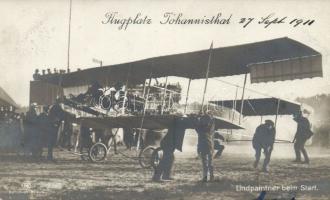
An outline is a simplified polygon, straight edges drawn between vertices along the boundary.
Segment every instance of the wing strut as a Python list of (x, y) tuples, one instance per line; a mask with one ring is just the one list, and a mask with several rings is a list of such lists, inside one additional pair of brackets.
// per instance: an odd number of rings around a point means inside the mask
[(204, 101), (206, 93), (208, 81), (210, 68), (211, 60), (212, 56), (213, 42), (214, 41), (212, 41), (209, 51), (208, 65), (207, 66), (206, 75), (205, 80), (206, 78), (205, 82), (203, 96), (201, 106), (201, 111), (203, 111)]
[(184, 113), (186, 113), (188, 99), (189, 97), (189, 93), (191, 81), (191, 78), (189, 78), (188, 86), (186, 96), (185, 104)]
[(143, 125), (146, 112), (147, 105), (148, 101), (148, 98), (150, 90), (152, 75), (152, 69), (150, 69), (150, 74), (149, 79), (147, 93), (145, 97), (144, 95), (145, 100), (144, 105), (143, 115), (141, 120), (140, 131), (137, 143), (137, 152), (138, 154), (138, 150), (139, 150), (142, 137), (142, 129)]
[(241, 123), (241, 119), (243, 111), (244, 103), (244, 98), (245, 90), (246, 86), (247, 74), (245, 74), (243, 88), (241, 102), (241, 107), (239, 119), (239, 126)]

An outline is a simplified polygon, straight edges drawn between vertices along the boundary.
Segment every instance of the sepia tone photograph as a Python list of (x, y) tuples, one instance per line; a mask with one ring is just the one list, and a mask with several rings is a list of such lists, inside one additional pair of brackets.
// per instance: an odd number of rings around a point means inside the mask
[(312, 1), (282, 0), (192, 1), (108, 0), (28, 0), (0, 0), (0, 200), (61, 199), (83, 200), (96, 199), (130, 200), (137, 199), (202, 200), (206, 199), (225, 200), (330, 200), (330, 76), (329, 34), (330, 2), (323, 0)]

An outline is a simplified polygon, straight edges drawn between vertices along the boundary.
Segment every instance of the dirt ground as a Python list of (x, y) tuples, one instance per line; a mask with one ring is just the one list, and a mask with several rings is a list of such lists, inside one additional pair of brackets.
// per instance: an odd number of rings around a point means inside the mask
[[(56, 163), (38, 162), (23, 160), (14, 154), (0, 153), (0, 199), (114, 199), (118, 200), (125, 199), (145, 199), (149, 200), (176, 199), (202, 200), (207, 199), (245, 199), (256, 199), (261, 192), (260, 186), (264, 187), (266, 192), (266, 199), (304, 199), (330, 199), (330, 175), (329, 171), (330, 161), (330, 150), (316, 150), (309, 148), (311, 159), (310, 165), (292, 163), (293, 155), (292, 146), (280, 147), (281, 153), (275, 150), (270, 166), (270, 173), (262, 173), (252, 167), (253, 159), (253, 153), (251, 147), (227, 146), (222, 157), (214, 162), (216, 174), (216, 181), (205, 183), (200, 182), (201, 176), (201, 162), (195, 156), (193, 151), (176, 154), (174, 181), (159, 183), (151, 182), (152, 170), (141, 168), (136, 160), (131, 159), (119, 154), (109, 157), (104, 163), (91, 163), (81, 160), (76, 156), (59, 150), (55, 151)], [(126, 155), (134, 157), (136, 152), (122, 151)], [(311, 191), (302, 191), (307, 189)]]

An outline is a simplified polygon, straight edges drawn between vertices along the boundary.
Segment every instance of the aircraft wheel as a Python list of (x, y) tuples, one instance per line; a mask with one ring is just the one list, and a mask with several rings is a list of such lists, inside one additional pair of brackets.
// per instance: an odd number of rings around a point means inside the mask
[(139, 164), (140, 164), (142, 168), (151, 168), (152, 166), (151, 160), (153, 152), (154, 152), (155, 148), (156, 147), (151, 146), (147, 146), (147, 147), (141, 150), (139, 156)]
[(93, 144), (89, 151), (89, 155), (88, 153), (89, 159), (93, 162), (100, 162), (104, 160), (106, 158), (107, 154), (107, 150), (108, 150), (106, 146), (102, 143), (100, 142)]

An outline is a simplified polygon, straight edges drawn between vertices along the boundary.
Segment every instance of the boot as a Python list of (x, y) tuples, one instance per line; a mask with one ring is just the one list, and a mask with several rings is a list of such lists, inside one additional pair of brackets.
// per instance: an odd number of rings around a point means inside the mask
[(257, 168), (258, 166), (258, 162), (256, 160), (253, 165), (254, 168)]
[(270, 171), (266, 170), (268, 169), (264, 167), (262, 170), (262, 172), (268, 173)]

